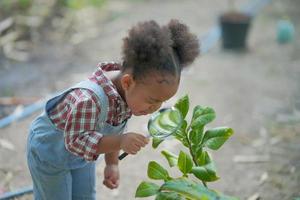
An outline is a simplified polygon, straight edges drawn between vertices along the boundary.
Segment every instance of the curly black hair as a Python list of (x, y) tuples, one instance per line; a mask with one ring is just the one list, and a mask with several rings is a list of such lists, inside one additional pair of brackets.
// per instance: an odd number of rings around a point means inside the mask
[(139, 23), (130, 29), (128, 36), (123, 39), (123, 70), (132, 69), (133, 73), (133, 78), (138, 80), (145, 76), (148, 72), (155, 71), (166, 73), (170, 73), (174, 75), (181, 72), (182, 68), (192, 63), (199, 54), (199, 42), (196, 35), (192, 34), (186, 24), (178, 22), (180, 21), (173, 19), (165, 26), (159, 26), (154, 20)]

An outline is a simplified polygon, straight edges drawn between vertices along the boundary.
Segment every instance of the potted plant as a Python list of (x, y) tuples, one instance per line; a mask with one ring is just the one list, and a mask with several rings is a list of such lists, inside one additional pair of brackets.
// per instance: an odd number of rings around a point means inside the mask
[[(179, 131), (178, 129), (174, 135), (174, 137), (183, 145), (178, 155), (166, 150), (161, 151), (161, 153), (166, 159), (170, 167), (177, 168), (182, 175), (178, 177), (171, 176), (170, 170), (169, 170), (155, 161), (150, 161), (148, 164), (148, 168), (147, 172), (149, 178), (160, 182), (160, 185), (154, 182), (145, 181), (141, 182), (136, 191), (135, 197), (140, 198), (152, 196), (155, 196), (155, 200), (236, 200), (236, 198), (227, 196), (208, 188), (207, 182), (212, 182), (218, 180), (219, 176), (217, 174), (215, 164), (208, 150), (218, 150), (227, 140), (233, 133), (233, 129), (226, 127), (220, 127), (208, 129), (204, 127), (215, 119), (215, 112), (212, 108), (199, 106), (194, 107), (191, 120), (187, 120), (186, 117), (189, 110), (189, 101), (188, 96), (185, 96), (178, 100), (174, 107), (180, 111), (184, 120)], [(152, 144), (153, 148), (157, 148), (160, 143), (163, 142), (163, 139), (153, 138)], [(164, 124), (167, 126), (165, 122), (158, 122), (158, 124)], [(165, 127), (161, 127), (163, 131)]]
[(247, 37), (251, 22), (251, 16), (245, 13), (236, 10), (235, 5), (235, 0), (228, 0), (229, 10), (221, 15), (219, 19), (219, 20), (221, 31), (222, 44), (223, 48), (228, 49), (243, 49), (247, 46), (246, 41), (247, 43)]

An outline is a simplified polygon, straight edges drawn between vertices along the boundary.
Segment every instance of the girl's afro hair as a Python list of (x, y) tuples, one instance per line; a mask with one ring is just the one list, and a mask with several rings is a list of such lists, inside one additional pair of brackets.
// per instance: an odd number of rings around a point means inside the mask
[(139, 78), (151, 70), (155, 70), (174, 73), (175, 69), (173, 56), (180, 67), (180, 71), (184, 67), (192, 63), (199, 54), (199, 42), (196, 36), (190, 32), (188, 27), (184, 24), (179, 22), (178, 20), (172, 19), (167, 25), (160, 27), (154, 20), (139, 23), (130, 29), (128, 36), (123, 39), (123, 69), (132, 68), (133, 70), (133, 75), (135, 78)]

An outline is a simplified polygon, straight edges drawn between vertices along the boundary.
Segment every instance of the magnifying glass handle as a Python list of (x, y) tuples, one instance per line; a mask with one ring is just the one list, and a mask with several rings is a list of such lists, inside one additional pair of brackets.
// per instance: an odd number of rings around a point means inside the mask
[(127, 156), (129, 154), (126, 152), (122, 153), (118, 158), (120, 160), (121, 160)]

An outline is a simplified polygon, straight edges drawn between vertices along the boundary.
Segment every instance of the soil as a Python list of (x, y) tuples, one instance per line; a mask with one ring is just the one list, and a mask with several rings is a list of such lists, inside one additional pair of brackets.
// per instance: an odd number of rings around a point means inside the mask
[[(300, 49), (299, 32), (296, 32), (295, 40), (288, 44), (281, 45), (276, 42), (276, 24), (283, 15), (289, 16), (296, 28), (300, 25), (300, 2), (295, 0), (278, 1), (274, 0), (254, 17), (248, 43), (249, 49), (244, 52), (224, 51), (219, 43), (207, 53), (201, 56), (190, 68), (183, 72), (180, 88), (176, 96), (165, 104), (171, 105), (180, 97), (188, 93), (191, 101), (191, 106), (200, 105), (214, 107), (218, 118), (208, 127), (229, 126), (235, 130), (233, 137), (219, 150), (212, 153), (221, 179), (214, 183), (209, 183), (208, 187), (215, 189), (223, 193), (245, 199), (289, 200), (300, 196), (300, 94)], [(227, 9), (226, 2), (220, 1), (167, 0), (163, 1), (153, 0), (133, 1), (135, 0), (119, 1), (108, 1), (101, 11), (92, 12), (94, 18), (86, 18), (84, 25), (90, 24), (91, 29), (97, 27), (98, 32), (91, 37), (78, 43), (72, 41), (72, 35), (62, 36), (58, 34), (49, 26), (33, 44), (31, 60), (24, 63), (17, 63), (0, 56), (0, 96), (13, 96), (42, 97), (63, 89), (85, 78), (94, 71), (98, 61), (120, 60), (122, 39), (132, 25), (140, 21), (151, 19), (157, 20), (161, 24), (165, 24), (172, 18), (177, 18), (189, 25), (192, 31), (198, 34), (201, 39), (215, 24), (218, 15)], [(0, 144), (0, 194), (7, 191), (12, 191), (32, 184), (26, 164), (25, 147), (29, 124), (39, 113), (0, 129), (0, 139), (8, 141), (12, 144), (12, 149)], [(153, 159), (167, 167), (166, 161), (160, 156), (160, 150), (165, 149), (175, 152), (184, 148), (174, 140), (167, 140), (155, 151), (149, 145), (136, 156), (128, 156), (120, 163), (121, 179), (120, 187), (115, 190), (109, 190), (102, 185), (104, 163), (100, 162), (97, 167), (98, 185), (97, 199), (132, 200), (139, 182), (147, 179), (147, 163)], [(148, 116), (143, 117), (133, 117), (129, 123), (129, 130), (145, 133)], [(18, 199), (34, 199), (30, 194)], [(246, 1), (239, 0), (237, 7)]]

